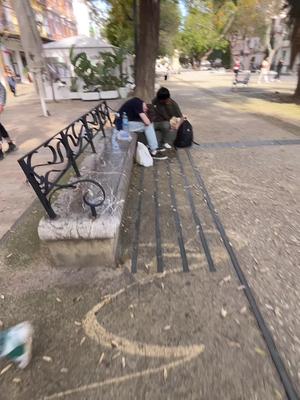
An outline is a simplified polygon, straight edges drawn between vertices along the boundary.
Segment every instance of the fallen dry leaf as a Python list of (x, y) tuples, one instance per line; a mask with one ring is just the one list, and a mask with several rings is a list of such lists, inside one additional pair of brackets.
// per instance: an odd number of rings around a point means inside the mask
[(161, 286), (161, 287), (163, 291), (165, 287), (163, 282), (162, 281)]
[(255, 350), (256, 353), (264, 357), (266, 356), (266, 352), (260, 348), (258, 347), (256, 347)]
[(277, 400), (282, 400), (283, 398), (280, 392), (276, 389), (274, 390), (276, 397)]
[(130, 316), (133, 320), (134, 319), (134, 315), (131, 311)]
[(166, 381), (168, 376), (168, 373), (166, 368), (164, 368), (163, 373), (164, 381)]
[(99, 366), (102, 362), (104, 358), (104, 355), (106, 354), (102, 353), (98, 362), (98, 364)]
[(269, 305), (270, 304), (265, 304), (265, 307), (269, 310), (274, 311), (274, 310), (273, 306)]
[(13, 254), (14, 253), (11, 253), (6, 256), (7, 259), (11, 257)]
[(5, 298), (5, 297), (2, 293), (0, 296), (0, 299), (4, 300)]
[(236, 289), (240, 291), (241, 290), (245, 289), (245, 286), (243, 285), (241, 285)]
[(275, 307), (274, 312), (277, 317), (281, 317), (281, 313), (279, 307)]
[(145, 264), (144, 267), (146, 270), (147, 271), (149, 271), (149, 265), (147, 264)]
[(80, 346), (82, 346), (86, 339), (86, 337), (83, 337), (80, 342)]
[(14, 364), (10, 363), (12, 364), (9, 364), (4, 368), (0, 371), (0, 376), (7, 372), (12, 366)]
[(122, 357), (121, 363), (122, 365), (123, 370), (126, 366), (126, 362), (125, 357)]
[(68, 369), (66, 368), (61, 368), (60, 372), (63, 373), (67, 373), (68, 371)]
[(223, 286), (223, 283), (229, 282), (231, 280), (231, 276), (229, 275), (225, 277), (219, 282), (220, 287), (222, 284)]
[(16, 377), (14, 378), (13, 378), (12, 382), (17, 384), (21, 383), (21, 379)]
[(221, 316), (224, 318), (227, 316), (227, 312), (222, 306), (221, 312)]
[(48, 362), (52, 362), (52, 358), (48, 356), (44, 356), (42, 357), (44, 361)]
[(74, 321), (74, 324), (77, 326), (81, 326), (82, 325), (81, 322), (77, 321)]
[(117, 348), (118, 346), (117, 342), (113, 341), (111, 341), (111, 345), (113, 348)]
[(168, 325), (164, 327), (163, 330), (166, 331), (170, 330), (172, 328), (170, 327), (172, 326)]
[(79, 296), (78, 296), (73, 299), (73, 303), (76, 303), (82, 300), (83, 296), (81, 295)]
[(56, 299), (57, 302), (61, 303), (62, 301), (58, 296)]
[(241, 348), (241, 347), (240, 343), (234, 341), (228, 340), (228, 343), (230, 347), (232, 347)]
[(240, 312), (241, 314), (245, 314), (247, 311), (247, 307), (245, 306), (241, 308)]

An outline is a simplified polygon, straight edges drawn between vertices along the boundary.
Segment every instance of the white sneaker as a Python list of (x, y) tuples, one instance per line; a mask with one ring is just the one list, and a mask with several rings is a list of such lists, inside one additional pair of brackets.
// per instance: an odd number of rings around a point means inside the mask
[(3, 342), (3, 347), (0, 356), (10, 358), (13, 362), (17, 363), (20, 368), (25, 368), (29, 363), (31, 359), (32, 342), (33, 328), (29, 322), (23, 322), (1, 333), (2, 338)]
[(164, 160), (168, 159), (168, 157), (160, 152), (161, 151), (155, 151), (157, 150), (151, 152), (151, 154), (152, 158), (156, 160)]
[(166, 143), (165, 142), (163, 146), (167, 149), (172, 149), (172, 146), (170, 144)]

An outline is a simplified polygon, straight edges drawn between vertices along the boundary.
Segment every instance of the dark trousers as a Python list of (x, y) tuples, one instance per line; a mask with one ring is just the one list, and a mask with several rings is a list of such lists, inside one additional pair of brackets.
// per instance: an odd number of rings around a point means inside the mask
[(0, 141), (2, 141), (2, 138), (9, 139), (9, 136), (6, 130), (2, 124), (0, 122)]

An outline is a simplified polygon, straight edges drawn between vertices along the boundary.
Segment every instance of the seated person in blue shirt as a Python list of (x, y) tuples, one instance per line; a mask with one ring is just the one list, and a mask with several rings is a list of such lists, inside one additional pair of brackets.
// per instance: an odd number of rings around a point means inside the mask
[(121, 119), (124, 112), (125, 112), (128, 118), (129, 124), (128, 122), (130, 132), (144, 132), (150, 149), (150, 153), (154, 159), (162, 160), (168, 157), (162, 154), (161, 154), (158, 148), (158, 143), (154, 128), (146, 113), (147, 113), (147, 106), (145, 102), (139, 98), (135, 97), (125, 102), (121, 107), (118, 112)]

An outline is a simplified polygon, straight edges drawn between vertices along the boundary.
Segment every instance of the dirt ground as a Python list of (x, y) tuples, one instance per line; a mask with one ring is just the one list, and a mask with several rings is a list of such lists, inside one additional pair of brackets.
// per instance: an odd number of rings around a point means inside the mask
[[(1, 400), (72, 399), (76, 400), (117, 399), (262, 400), (297, 399), (300, 392), (300, 328), (299, 301), (300, 233), (299, 106), (282, 104), (282, 119), (275, 103), (272, 109), (273, 87), (251, 87), (234, 92), (230, 90), (230, 77), (191, 72), (183, 74), (167, 83), (171, 92), (193, 124), (196, 141), (200, 144), (187, 151), (169, 152), (169, 160), (155, 163), (153, 168), (134, 167), (123, 223), (120, 245), (121, 263), (117, 269), (92, 268), (77, 269), (70, 265), (55, 270), (47, 259), (47, 251), (38, 240), (36, 227), (42, 211), (36, 202), (1, 243), (0, 285), (1, 319), (5, 327), (25, 319), (31, 320), (35, 329), (33, 360), (27, 369), (19, 371), (13, 366), (0, 376)], [(289, 392), (283, 384), (245, 294), (247, 290), (238, 277), (224, 239), (213, 220), (216, 215), (222, 223), (227, 237), (267, 326), (274, 340), (292, 386)], [(292, 82), (282, 82), (282, 95), (287, 96), (292, 91)], [(256, 100), (255, 94), (264, 91), (264, 97)], [(9, 363), (2, 361), (0, 371)], [(269, 106), (262, 109), (261, 100)], [(210, 200), (213, 205), (213, 214), (209, 208)], [(204, 180), (204, 189), (199, 177)]]

